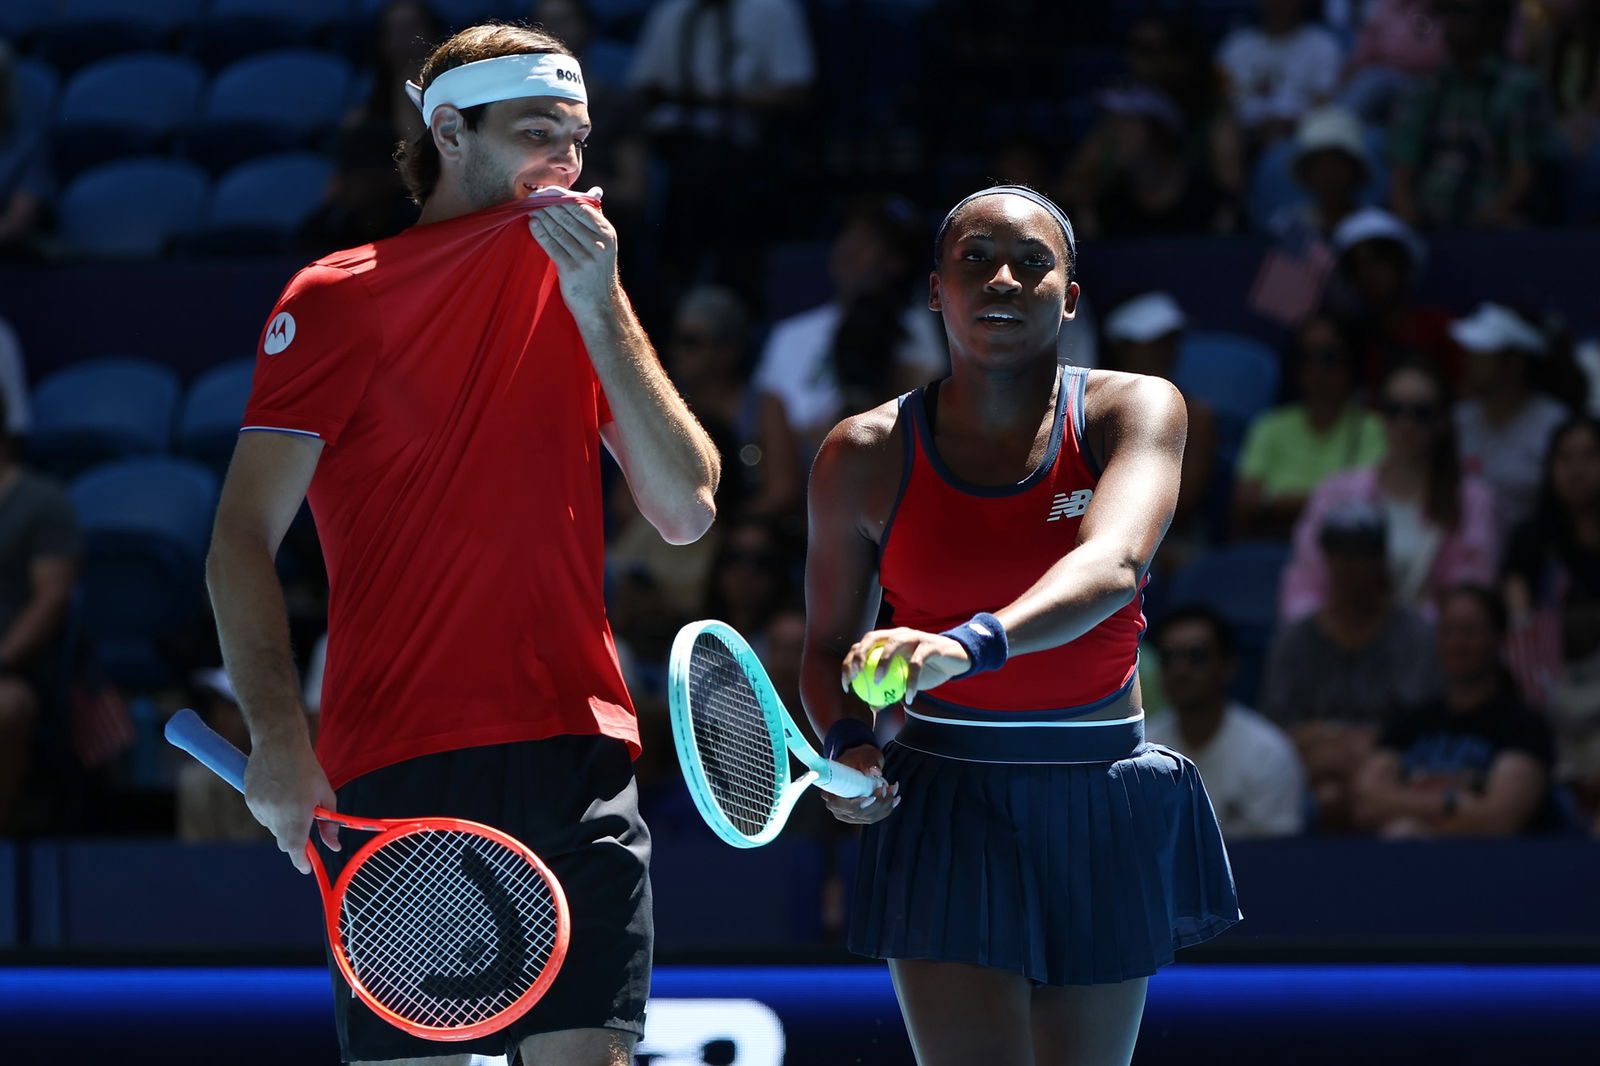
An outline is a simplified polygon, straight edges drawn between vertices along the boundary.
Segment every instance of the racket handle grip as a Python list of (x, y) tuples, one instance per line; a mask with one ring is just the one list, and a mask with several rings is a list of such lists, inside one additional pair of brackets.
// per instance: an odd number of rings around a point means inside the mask
[(871, 776), (831, 760), (827, 760), (828, 774), (819, 776), (817, 787), (834, 795), (845, 798), (863, 797), (872, 793), (882, 782), (883, 778)]
[(191, 755), (240, 792), (244, 793), (244, 777), (248, 757), (213, 730), (192, 710), (187, 708), (177, 712), (166, 724), (164, 732), (168, 741)]

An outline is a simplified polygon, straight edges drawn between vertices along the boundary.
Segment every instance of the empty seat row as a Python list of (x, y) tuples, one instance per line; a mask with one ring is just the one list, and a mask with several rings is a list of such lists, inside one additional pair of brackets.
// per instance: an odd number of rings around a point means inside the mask
[(114, 161), (93, 168), (76, 178), (65, 190), (58, 205), (60, 250), (70, 256), (136, 258), (157, 256), (177, 246), (196, 251), (279, 251), (292, 246), (297, 230), (318, 208), (333, 168), (327, 157), (295, 151), (240, 163), (214, 184), (203, 170), (185, 161), (151, 157)]
[(65, 367), (42, 380), (32, 394), (33, 424), (27, 446), (30, 463), (67, 481), (105, 462), (129, 458), (162, 456), (175, 451), (222, 475), (230, 458), (249, 393), (253, 369), (251, 360), (230, 361), (207, 371), (185, 389), (175, 371), (165, 365), (140, 357), (104, 357)]

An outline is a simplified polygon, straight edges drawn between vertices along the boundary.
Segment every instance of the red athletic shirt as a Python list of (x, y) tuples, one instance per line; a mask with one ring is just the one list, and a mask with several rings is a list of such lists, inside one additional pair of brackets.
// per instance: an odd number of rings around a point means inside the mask
[(526, 205), (514, 203), (406, 231), (394, 238), (330, 255), (303, 269), (289, 282), (263, 331), (244, 429), (306, 433), (327, 442), (308, 493), (330, 579), (329, 636), (317, 751), (334, 788), (373, 769), (432, 752), (567, 734), (603, 734), (623, 739), (637, 756), (639, 731), (604, 610), (599, 427), (612, 418), (581, 337), (558, 289), (556, 268), (528, 231)]
[[(880, 580), (894, 624), (937, 633), (961, 624), (980, 611), (994, 611), (1014, 600), (1076, 546), (1081, 522), (1099, 476), (1082, 443), (1085, 368), (1068, 368), (1063, 372), (1049, 448), (1040, 466), (1021, 483), (1005, 487), (976, 486), (961, 481), (938, 457), (929, 423), (924, 389), (909, 393), (902, 402), (908, 425), (904, 479), (880, 551)], [(1129, 685), (1137, 668), (1139, 639), (1145, 627), (1141, 596), (1068, 644), (1011, 658), (1002, 669), (946, 683), (917, 701), (988, 711), (1060, 711), (1084, 713)]]

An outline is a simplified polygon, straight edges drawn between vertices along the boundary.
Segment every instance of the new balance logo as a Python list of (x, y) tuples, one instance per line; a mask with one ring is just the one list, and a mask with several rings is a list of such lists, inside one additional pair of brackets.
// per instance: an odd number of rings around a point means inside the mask
[(1084, 514), (1093, 494), (1093, 490), (1081, 489), (1068, 494), (1064, 493), (1055, 495), (1047, 521), (1055, 521), (1065, 518), (1079, 517)]

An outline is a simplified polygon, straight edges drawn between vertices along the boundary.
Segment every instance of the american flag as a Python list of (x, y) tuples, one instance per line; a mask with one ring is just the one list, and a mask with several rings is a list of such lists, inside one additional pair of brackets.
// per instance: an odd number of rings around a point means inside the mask
[(1536, 707), (1548, 707), (1564, 672), (1563, 640), (1560, 614), (1554, 609), (1546, 607), (1534, 611), (1525, 623), (1513, 627), (1507, 638), (1507, 663), (1528, 703)]
[(131, 746), (135, 738), (134, 728), (124, 696), (113, 686), (103, 683), (89, 683), (81, 681), (73, 684), (70, 694), (70, 724), (74, 750), (82, 765), (91, 769), (102, 767), (115, 759)]
[(1325, 285), (1337, 259), (1322, 241), (1312, 241), (1297, 255), (1278, 248), (1270, 249), (1264, 258), (1250, 289), (1248, 303), (1252, 310), (1285, 326), (1296, 327), (1320, 306)]

